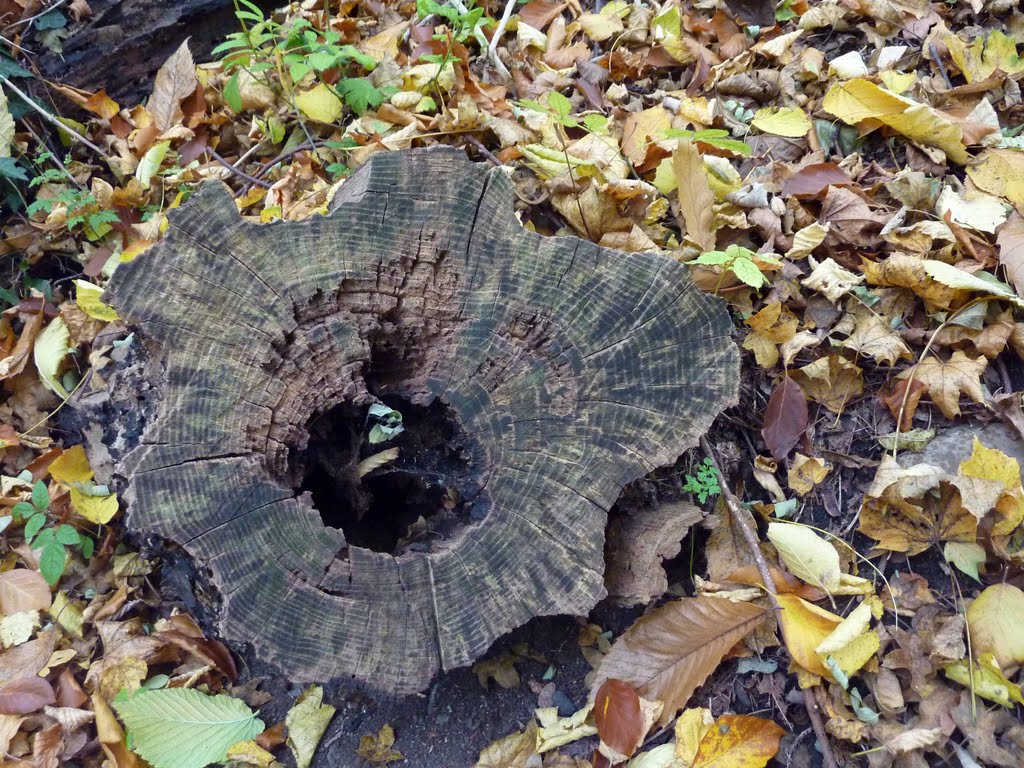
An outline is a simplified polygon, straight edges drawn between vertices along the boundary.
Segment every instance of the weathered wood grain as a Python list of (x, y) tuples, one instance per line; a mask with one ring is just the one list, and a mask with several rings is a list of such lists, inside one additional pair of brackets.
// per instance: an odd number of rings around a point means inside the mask
[[(116, 271), (107, 294), (122, 314), (165, 351), (157, 414), (124, 465), (130, 526), (177, 541), (209, 569), (222, 600), (221, 629), (229, 642), (246, 643), (297, 680), (349, 677), (397, 693), (423, 689), (437, 672), (469, 664), (503, 633), (541, 614), (586, 614), (602, 596), (605, 515), (625, 484), (677, 458), (737, 396), (738, 358), (725, 309), (695, 289), (684, 266), (655, 254), (623, 254), (573, 238), (544, 238), (522, 229), (514, 215), (511, 182), (448, 148), (376, 155), (342, 187), (330, 216), (259, 226), (241, 220), (225, 186), (209, 182), (172, 215), (165, 240)], [(473, 505), (482, 519), (428, 550), (395, 556), (349, 545), (341, 531), (324, 525), (308, 494), (299, 494), (289, 457), (306, 445), (309, 418), (342, 402), (364, 406), (388, 391), (425, 405), (440, 397), (474, 445), (481, 483)]]

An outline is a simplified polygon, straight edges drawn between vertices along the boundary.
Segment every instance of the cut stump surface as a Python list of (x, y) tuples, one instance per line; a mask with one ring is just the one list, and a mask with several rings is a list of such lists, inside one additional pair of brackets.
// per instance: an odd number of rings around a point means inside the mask
[[(162, 353), (157, 403), (140, 444), (122, 462), (131, 527), (178, 542), (208, 570), (221, 599), (220, 628), (227, 641), (250, 646), (297, 681), (349, 678), (396, 694), (422, 690), (437, 672), (471, 664), (497, 637), (541, 614), (586, 614), (602, 596), (605, 516), (624, 485), (675, 459), (704, 433), (717, 413), (737, 400), (738, 357), (724, 308), (695, 289), (684, 266), (660, 255), (615, 252), (575, 238), (547, 238), (525, 231), (515, 218), (511, 183), (501, 171), (490, 171), (448, 148), (376, 155), (339, 190), (330, 216), (260, 225), (242, 221), (225, 185), (207, 182), (171, 219), (165, 240), (116, 270), (107, 297)], [(406, 431), (391, 443), (367, 444), (367, 408), (380, 401), (406, 414)], [(403, 513), (422, 536), (378, 546), (364, 530)], [(393, 445), (401, 456), (365, 474), (367, 456)]]

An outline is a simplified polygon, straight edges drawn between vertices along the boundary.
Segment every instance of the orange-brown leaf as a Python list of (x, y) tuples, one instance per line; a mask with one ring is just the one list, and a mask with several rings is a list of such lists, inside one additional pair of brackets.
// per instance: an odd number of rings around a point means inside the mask
[(630, 683), (644, 699), (662, 700), (666, 704), (657, 725), (665, 725), (715, 669), (732, 646), (758, 626), (765, 616), (763, 608), (747, 603), (736, 603), (712, 597), (681, 598), (663, 606), (642, 617), (615, 642), (596, 673), (592, 688), (595, 692), (608, 679), (615, 678)]
[(593, 711), (595, 723), (601, 740), (619, 754), (629, 757), (633, 755), (644, 735), (640, 699), (634, 688), (630, 684), (618, 679), (608, 679), (601, 686), (596, 695)]

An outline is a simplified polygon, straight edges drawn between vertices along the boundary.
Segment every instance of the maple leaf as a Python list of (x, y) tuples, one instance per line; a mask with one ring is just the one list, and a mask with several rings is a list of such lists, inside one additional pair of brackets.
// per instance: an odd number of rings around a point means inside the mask
[(357, 114), (361, 114), (371, 108), (375, 108), (382, 104), (387, 95), (384, 89), (378, 89), (366, 78), (343, 78), (334, 87), (335, 91), (342, 95), (347, 103)]
[(753, 351), (758, 364), (765, 369), (774, 367), (779, 359), (778, 344), (788, 341), (794, 337), (799, 322), (795, 315), (783, 308), (781, 302), (773, 302), (746, 320), (746, 324), (752, 329), (743, 342), (743, 348)]
[(987, 366), (988, 361), (983, 355), (973, 360), (960, 350), (954, 352), (949, 361), (943, 361), (937, 357), (931, 357), (921, 361), (916, 367), (900, 375), (899, 378), (909, 378), (912, 374), (914, 380), (919, 382), (924, 386), (934, 403), (947, 418), (953, 418), (961, 414), (959, 403), (961, 393), (968, 395), (975, 403), (984, 404), (985, 397), (980, 378)]

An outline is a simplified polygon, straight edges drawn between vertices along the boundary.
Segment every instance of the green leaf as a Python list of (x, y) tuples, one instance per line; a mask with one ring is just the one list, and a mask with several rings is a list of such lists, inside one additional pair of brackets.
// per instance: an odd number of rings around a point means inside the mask
[(767, 279), (754, 263), (749, 258), (738, 258), (731, 264), (730, 268), (738, 278), (744, 283), (756, 289), (761, 287), (767, 283)]
[(80, 550), (83, 558), (87, 560), (91, 558), (94, 552), (95, 542), (90, 538), (86, 536), (80, 536)]
[(375, 108), (381, 105), (386, 97), (385, 92), (373, 86), (367, 78), (345, 78), (336, 83), (335, 90), (343, 96), (346, 102), (357, 114), (361, 114), (371, 108)]
[(39, 561), (40, 572), (50, 586), (55, 586), (59, 581), (64, 571), (66, 558), (65, 546), (55, 541), (49, 541), (42, 549)]
[(6, 55), (0, 54), (0, 76), (9, 78), (14, 77), (31, 77), (32, 73), (23, 68)]
[(16, 181), (27, 181), (28, 177), (25, 171), (17, 162), (14, 158), (8, 157), (0, 157), (0, 177), (6, 178)]
[(31, 544), (32, 541), (46, 522), (46, 515), (40, 512), (37, 512), (27, 519), (24, 529), (24, 535), (27, 542)]
[(32, 503), (35, 508), (40, 511), (44, 511), (49, 508), (50, 500), (50, 496), (46, 484), (41, 480), (36, 480), (32, 489)]
[(224, 100), (236, 115), (243, 111), (243, 103), (240, 91), (239, 77), (239, 73), (237, 70), (229, 80), (224, 89)]
[(733, 261), (734, 257), (728, 253), (716, 250), (714, 251), (708, 251), (702, 254), (696, 259), (691, 262), (695, 264), (710, 265), (722, 265), (727, 264)]
[(26, 519), (37, 511), (34, 506), (28, 502), (18, 502), (12, 509), (12, 514), (15, 520)]
[(254, 739), (266, 726), (242, 701), (226, 695), (208, 696), (191, 689), (167, 689), (154, 691), (139, 691), (130, 697), (121, 692), (112, 704), (126, 727), (131, 748), (155, 768), (202, 768), (225, 759), (229, 748), (239, 742)]
[(58, 542), (65, 545), (78, 545), (81, 541), (78, 533), (71, 525), (63, 524), (56, 528), (55, 538)]
[(555, 115), (563, 120), (571, 114), (572, 109), (570, 100), (562, 94), (556, 91), (550, 91), (547, 95), (547, 103)]

